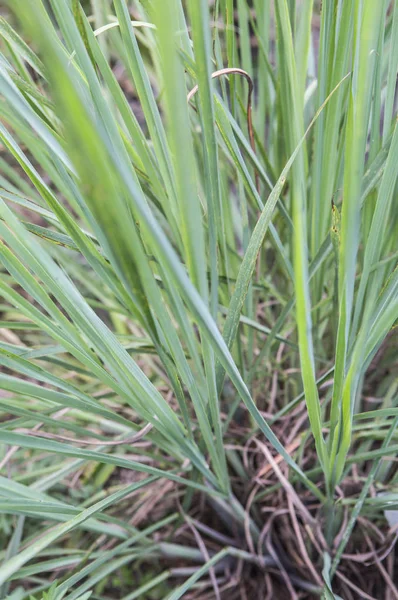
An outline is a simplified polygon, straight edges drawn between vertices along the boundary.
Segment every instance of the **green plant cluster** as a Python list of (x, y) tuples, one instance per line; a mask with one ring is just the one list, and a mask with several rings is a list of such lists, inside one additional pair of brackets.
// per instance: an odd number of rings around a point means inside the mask
[[(312, 0), (139, 0), (93, 0), (84, 4), (74, 0), (13, 0), (0, 24), (0, 286), (2, 321), (0, 332), (0, 520), (0, 598), (88, 599), (109, 599), (109, 581), (122, 591), (114, 597), (178, 599), (198, 588), (205, 578), (220, 598), (217, 566), (241, 561), (262, 568), (275, 558), (226, 542), (208, 551), (190, 512), (199, 497), (259, 543), (262, 523), (255, 508), (272, 489), (256, 495), (248, 511), (237, 493), (236, 480), (249, 487), (250, 481), (240, 444), (255, 436), (275, 476), (274, 489), (284, 489), (304, 521), (314, 519), (302, 499), (309, 498), (321, 507), (317, 518), (325, 539), (323, 564), (314, 564), (316, 581), (292, 584), (331, 599), (342, 555), (364, 510), (376, 522), (398, 506), (398, 481), (393, 460), (397, 452), (398, 386), (396, 322), (398, 318), (398, 249), (396, 84), (398, 64), (398, 3), (387, 0), (323, 0), (322, 9)], [(280, 425), (304, 400), (307, 413), (293, 451), (285, 446)], [(166, 508), (136, 527), (136, 514), (160, 490)], [(342, 499), (340, 491), (354, 469), (361, 474), (359, 491)], [(193, 533), (194, 544), (172, 543), (172, 534), (183, 522)], [(371, 488), (385, 493), (368, 495)]]

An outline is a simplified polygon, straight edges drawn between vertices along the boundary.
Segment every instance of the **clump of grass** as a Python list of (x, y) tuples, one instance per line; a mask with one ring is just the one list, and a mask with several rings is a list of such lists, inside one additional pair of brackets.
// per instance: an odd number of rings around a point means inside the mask
[(383, 586), (390, 598), (398, 597), (394, 582), (394, 531), (388, 528), (385, 511), (397, 509), (397, 379), (396, 324), (398, 316), (396, 83), (398, 64), (398, 4), (372, 0), (314, 3), (310, 0), (215, 0), (157, 0), (13, 1), (9, 21), (1, 17), (0, 100), (0, 279), (2, 322), (0, 331), (1, 443), (0, 509), (4, 534), (1, 549), (0, 598), (122, 598), (336, 598), (375, 597)]

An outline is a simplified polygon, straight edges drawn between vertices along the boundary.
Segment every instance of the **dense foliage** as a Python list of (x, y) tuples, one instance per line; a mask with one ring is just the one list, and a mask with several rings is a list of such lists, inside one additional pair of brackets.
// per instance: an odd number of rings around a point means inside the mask
[(90, 0), (12, 0), (0, 21), (0, 284), (2, 321), (0, 332), (0, 468), (1, 558), (0, 597), (64, 599), (249, 598), (365, 598), (398, 597), (394, 582), (394, 530), (389, 527), (398, 505), (397, 441), (398, 397), (397, 390), (398, 248), (396, 87), (398, 63), (398, 3), (387, 0), (323, 0), (322, 8), (313, 0)]

